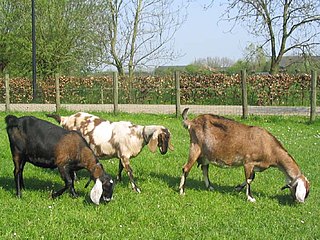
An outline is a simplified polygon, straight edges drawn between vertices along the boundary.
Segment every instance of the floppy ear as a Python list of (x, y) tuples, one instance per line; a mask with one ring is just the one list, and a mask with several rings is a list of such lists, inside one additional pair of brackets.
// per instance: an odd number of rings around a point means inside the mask
[(171, 137), (170, 135), (168, 146), (171, 151), (174, 151), (174, 148), (171, 142)]
[(153, 135), (148, 144), (148, 148), (149, 146), (150, 151), (154, 153), (156, 150), (158, 143), (158, 139), (157, 134), (153, 134)]
[(97, 204), (98, 205), (99, 205), (100, 199), (102, 195), (103, 192), (102, 183), (100, 179), (97, 179), (95, 184), (90, 193), (90, 197), (93, 203)]

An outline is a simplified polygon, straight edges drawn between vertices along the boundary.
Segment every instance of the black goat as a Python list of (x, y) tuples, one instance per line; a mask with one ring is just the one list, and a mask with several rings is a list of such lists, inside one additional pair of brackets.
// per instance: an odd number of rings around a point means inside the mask
[(62, 189), (52, 193), (53, 198), (58, 197), (68, 189), (73, 197), (77, 196), (74, 187), (74, 181), (75, 171), (85, 168), (91, 173), (91, 177), (96, 182), (90, 193), (91, 200), (96, 204), (99, 204), (101, 196), (104, 201), (110, 201), (113, 193), (113, 181), (109, 175), (104, 171), (102, 164), (99, 163), (95, 155), (86, 142), (78, 132), (66, 130), (51, 123), (31, 116), (26, 116), (18, 118), (12, 115), (9, 115), (4, 118), (7, 125), (7, 132), (14, 164), (14, 176), (17, 196), (21, 198), (21, 189), (24, 188), (23, 174), (23, 170), (26, 162), (29, 162), (36, 166), (47, 168), (58, 168), (65, 185)]

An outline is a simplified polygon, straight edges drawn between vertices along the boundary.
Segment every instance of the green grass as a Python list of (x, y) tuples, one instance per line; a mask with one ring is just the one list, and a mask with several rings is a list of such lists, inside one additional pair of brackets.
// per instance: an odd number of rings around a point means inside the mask
[[(238, 194), (233, 187), (244, 180), (243, 168), (223, 169), (212, 166), (208, 172), (216, 190), (211, 193), (205, 189), (200, 168), (194, 166), (187, 179), (185, 196), (179, 196), (178, 189), (183, 166), (187, 160), (189, 140), (187, 131), (181, 126), (181, 120), (168, 115), (134, 114), (120, 114), (116, 116), (104, 113), (95, 113), (100, 116), (110, 120), (129, 120), (138, 124), (159, 124), (167, 126), (172, 133), (175, 150), (162, 156), (159, 152), (152, 154), (146, 147), (131, 163), (137, 184), (142, 190), (141, 195), (132, 191), (126, 174), (123, 175), (123, 182), (117, 184), (114, 193), (114, 200), (107, 204), (93, 205), (89, 199), (89, 188), (85, 190), (84, 186), (88, 178), (88, 173), (84, 170), (78, 172), (79, 181), (74, 185), (80, 196), (74, 199), (67, 193), (54, 200), (50, 199), (50, 191), (61, 187), (63, 183), (57, 170), (46, 170), (27, 164), (24, 173), (26, 188), (21, 199), (16, 198), (13, 176), (13, 166), (4, 121), (0, 121), (1, 136), (0, 141), (0, 239), (246, 239), (320, 239), (319, 215), (320, 197), (319, 179), (320, 167), (319, 161), (320, 137), (320, 123), (319, 119), (313, 124), (307, 124), (308, 119), (303, 117), (263, 117), (255, 116), (241, 122), (264, 127), (275, 135), (295, 158), (304, 173), (311, 182), (310, 196), (304, 204), (293, 203), (288, 190), (280, 191), (285, 182), (284, 176), (278, 169), (269, 169), (264, 172), (256, 174), (255, 180), (252, 184), (252, 191), (257, 201), (256, 203), (247, 202), (244, 190)], [(114, 178), (117, 172), (118, 160), (101, 160), (105, 168)], [(44, 113), (32, 113), (32, 115), (45, 119)], [(0, 111), (0, 118), (3, 119), (6, 114)], [(24, 113), (15, 113), (20, 117)], [(240, 117), (233, 117), (239, 121)]]

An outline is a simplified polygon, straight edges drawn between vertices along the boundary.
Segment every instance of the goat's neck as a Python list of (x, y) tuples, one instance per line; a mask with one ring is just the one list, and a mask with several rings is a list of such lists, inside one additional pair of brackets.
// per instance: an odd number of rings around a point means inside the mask
[(297, 178), (302, 174), (299, 167), (291, 155), (287, 153), (285, 159), (284, 157), (281, 161), (280, 159), (279, 167), (285, 174), (288, 180), (291, 181), (292, 181)]
[(143, 133), (142, 133), (145, 143), (148, 144), (151, 138), (155, 131), (156, 131), (161, 127), (159, 126), (152, 125), (148, 126), (144, 126), (143, 129)]
[(104, 171), (102, 166), (101, 163), (97, 162), (99, 163), (95, 163), (97, 164), (91, 166), (89, 169), (89, 170), (91, 174), (93, 179), (96, 179), (100, 177), (100, 175), (101, 177)]

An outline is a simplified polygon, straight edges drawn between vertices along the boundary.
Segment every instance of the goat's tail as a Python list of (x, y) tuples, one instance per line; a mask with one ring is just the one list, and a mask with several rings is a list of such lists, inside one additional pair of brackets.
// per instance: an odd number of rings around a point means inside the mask
[(60, 124), (61, 122), (61, 116), (56, 114), (46, 114), (47, 117), (50, 117), (54, 119)]
[(187, 115), (189, 108), (185, 108), (182, 113), (183, 122), (183, 126), (186, 128), (189, 128), (190, 124), (190, 122), (187, 118)]
[(16, 116), (12, 115), (8, 115), (5, 117), (5, 121), (8, 129), (8, 127), (14, 127), (18, 126), (18, 118)]

